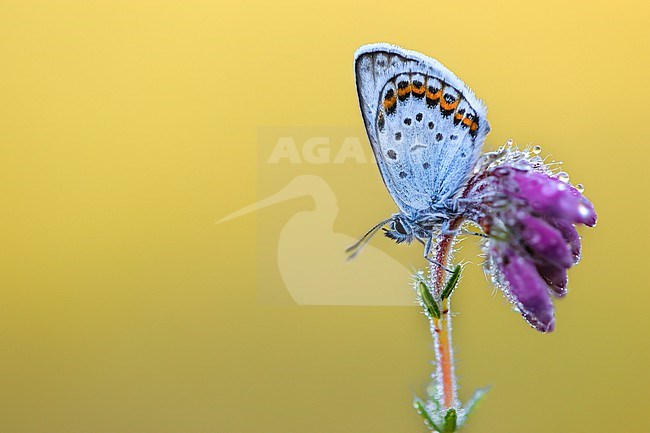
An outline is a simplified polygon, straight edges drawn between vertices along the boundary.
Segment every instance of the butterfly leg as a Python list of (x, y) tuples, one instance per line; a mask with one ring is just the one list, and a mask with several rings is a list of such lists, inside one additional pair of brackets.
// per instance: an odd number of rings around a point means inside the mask
[(445, 267), (439, 262), (430, 257), (430, 254), (433, 248), (433, 241), (432, 237), (428, 237), (425, 242), (424, 253), (424, 258), (434, 265), (438, 266), (448, 272), (452, 272), (453, 271)]
[(464, 229), (459, 233), (467, 235), (479, 236), (478, 237), (486, 238), (490, 237), (486, 234), (482, 233), (480, 233)]
[(446, 230), (442, 229), (441, 234), (446, 235), (456, 235), (460, 234), (467, 235), (471, 235), (480, 237), (484, 238), (488, 238), (489, 236), (483, 233), (480, 233), (472, 231), (465, 229), (455, 230)]
[(459, 229), (451, 230), (449, 229), (450, 223), (449, 221), (445, 221), (441, 229), (441, 234), (445, 236), (454, 236), (458, 234), (460, 230)]
[(483, 233), (476, 232), (461, 228), (454, 230), (449, 230), (449, 223), (445, 222), (441, 230), (441, 234), (447, 236), (454, 236), (460, 234), (477, 236), (485, 238), (490, 237)]

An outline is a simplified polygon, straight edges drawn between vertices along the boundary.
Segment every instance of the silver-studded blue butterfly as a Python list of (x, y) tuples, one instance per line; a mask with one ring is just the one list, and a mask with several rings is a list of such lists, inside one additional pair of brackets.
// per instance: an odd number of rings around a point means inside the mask
[(429, 259), (434, 229), (441, 228), (459, 212), (458, 195), (476, 163), (486, 136), (490, 129), (486, 116), (487, 108), (462, 81), (435, 59), (389, 44), (381, 43), (362, 46), (355, 54), (354, 68), (360, 107), (368, 137), (384, 183), (400, 211), (375, 226), (358, 242), (347, 250), (355, 256), (375, 232), (387, 225), (385, 235), (399, 243), (417, 240), (425, 245), (424, 255)]

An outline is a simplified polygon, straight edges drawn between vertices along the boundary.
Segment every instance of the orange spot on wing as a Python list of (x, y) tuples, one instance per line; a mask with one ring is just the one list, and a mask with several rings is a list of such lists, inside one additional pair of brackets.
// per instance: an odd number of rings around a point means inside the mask
[(460, 100), (460, 98), (456, 98), (454, 102), (450, 103), (448, 103), (443, 97), (440, 102), (440, 106), (443, 110), (447, 111), (451, 111), (455, 109), (459, 104)]
[(470, 130), (472, 131), (476, 131), (478, 128), (478, 123), (476, 122), (472, 122), (471, 127), (470, 125)]
[(425, 93), (425, 89), (424, 85), (417, 86), (413, 85), (412, 86), (412, 92), (417, 95), (421, 95)]
[(462, 123), (466, 126), (471, 127), (471, 126), (473, 122), (471, 118), (465, 117), (462, 121)]
[(405, 95), (411, 93), (412, 85), (409, 83), (406, 87), (397, 89), (398, 96), (400, 96), (400, 97)]
[(385, 99), (384, 98), (383, 105), (385, 110), (388, 110), (394, 106), (396, 102), (397, 96), (393, 95), (391, 98)]
[(430, 92), (427, 88), (426, 91), (426, 96), (428, 99), (435, 100), (439, 99), (442, 95), (442, 89), (438, 89), (435, 93)]

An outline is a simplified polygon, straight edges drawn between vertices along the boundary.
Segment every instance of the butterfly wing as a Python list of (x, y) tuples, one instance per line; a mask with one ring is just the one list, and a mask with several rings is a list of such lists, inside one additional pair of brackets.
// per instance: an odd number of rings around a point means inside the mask
[(355, 54), (355, 77), (360, 106), (365, 126), (382, 178), (395, 202), (405, 215), (412, 217), (421, 212), (434, 211), (455, 194), (467, 179), (481, 151), (483, 142), (490, 128), (486, 116), (486, 107), (462, 81), (435, 59), (388, 44), (372, 44), (361, 47)]

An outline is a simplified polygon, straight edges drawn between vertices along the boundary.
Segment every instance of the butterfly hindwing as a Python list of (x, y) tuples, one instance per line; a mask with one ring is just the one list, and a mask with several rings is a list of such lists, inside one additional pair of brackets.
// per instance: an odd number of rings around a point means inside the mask
[(403, 213), (413, 217), (417, 212), (433, 209), (445, 200), (453, 196), (465, 181), (476, 161), (489, 128), (486, 116), (486, 108), (463, 82), (438, 62), (423, 55), (386, 44), (374, 44), (361, 47), (355, 55), (355, 75), (361, 110), (369, 139), (383, 179), (391, 195)]

